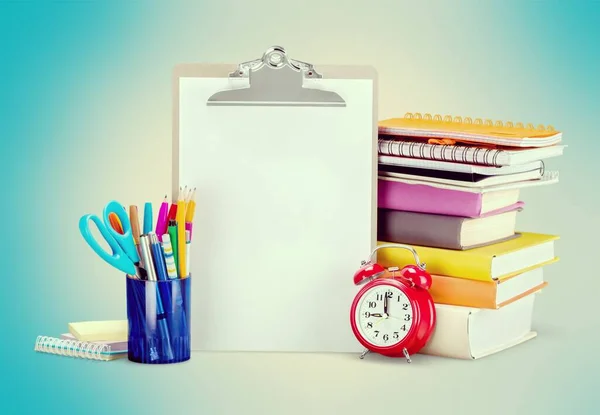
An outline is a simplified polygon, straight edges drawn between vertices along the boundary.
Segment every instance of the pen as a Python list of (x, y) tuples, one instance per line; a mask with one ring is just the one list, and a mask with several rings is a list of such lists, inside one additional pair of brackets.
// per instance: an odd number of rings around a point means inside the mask
[(162, 246), (165, 260), (167, 275), (169, 279), (175, 279), (178, 277), (173, 248), (171, 241), (170, 234), (168, 233), (163, 236)]
[(167, 321), (167, 316), (165, 313), (161, 292), (158, 282), (157, 273), (155, 267), (156, 266), (160, 269), (160, 262), (153, 260), (151, 239), (157, 235), (155, 235), (151, 234), (145, 234), (140, 236), (140, 244), (144, 259), (144, 264), (146, 264), (148, 273), (148, 280), (154, 282), (156, 286), (156, 309), (158, 329), (162, 338), (161, 341), (168, 360), (173, 359), (173, 352), (171, 347)]
[(179, 274), (180, 278), (187, 278), (186, 261), (186, 254), (185, 243), (186, 245), (185, 237), (186, 239), (185, 230), (185, 201), (183, 198), (183, 194), (180, 187), (180, 191), (177, 203), (178, 207), (177, 208), (176, 222), (177, 230), (177, 240), (176, 240), (178, 260)]
[(190, 192), (189, 200), (188, 200), (186, 208), (185, 227), (186, 231), (189, 231), (189, 239), (191, 243), (192, 236), (193, 222), (195, 210), (195, 196), (196, 188), (194, 188), (192, 193)]
[(172, 221), (176, 220), (176, 216), (177, 206), (176, 201), (172, 201), (171, 205), (169, 209), (168, 217), (168, 221)]
[(167, 232), (168, 220), (168, 208), (167, 195), (165, 195), (164, 200), (161, 204), (158, 214), (157, 219), (156, 230), (156, 234), (159, 241), (162, 241), (162, 236)]
[(164, 255), (163, 254), (161, 245), (156, 234), (152, 233), (148, 235), (153, 259), (156, 270), (157, 279), (160, 281), (163, 281), (167, 280), (167, 269)]
[(143, 266), (147, 273), (147, 277), (148, 281), (157, 281), (157, 278), (154, 263), (152, 256), (148, 235), (145, 234), (140, 236), (140, 247), (141, 255)]
[(152, 205), (150, 202), (146, 202), (144, 206), (144, 214), (143, 233), (146, 234), (152, 232), (152, 219), (153, 221), (152, 214)]

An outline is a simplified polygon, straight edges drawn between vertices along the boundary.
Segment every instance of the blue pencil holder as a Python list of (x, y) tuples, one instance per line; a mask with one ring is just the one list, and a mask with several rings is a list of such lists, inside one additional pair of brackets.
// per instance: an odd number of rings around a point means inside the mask
[(128, 330), (128, 359), (134, 362), (148, 364), (165, 364), (182, 362), (190, 359), (191, 350), (190, 317), (191, 276), (181, 279), (154, 281), (142, 280), (128, 276), (126, 278)]

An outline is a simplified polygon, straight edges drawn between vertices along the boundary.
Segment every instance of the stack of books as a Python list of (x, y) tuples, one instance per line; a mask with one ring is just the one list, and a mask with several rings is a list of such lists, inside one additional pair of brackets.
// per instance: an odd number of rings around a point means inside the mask
[[(430, 291), (436, 305), (437, 321), (432, 338), (420, 353), (466, 359), (477, 359), (512, 347), (537, 336), (531, 325), (535, 295), (547, 285), (543, 273), (543, 267), (557, 261), (554, 244), (559, 236), (516, 231), (517, 214), (526, 207), (520, 197), (522, 188), (557, 183), (559, 173), (544, 171), (544, 159), (562, 155), (565, 146), (561, 144), (562, 134), (549, 127), (496, 122), (449, 116), (443, 117), (408, 113), (404, 118), (389, 119), (379, 122), (378, 207), (378, 244), (399, 243), (413, 246), (434, 280)], [(378, 251), (378, 262), (387, 268), (415, 263), (411, 253), (401, 249), (386, 249)]]

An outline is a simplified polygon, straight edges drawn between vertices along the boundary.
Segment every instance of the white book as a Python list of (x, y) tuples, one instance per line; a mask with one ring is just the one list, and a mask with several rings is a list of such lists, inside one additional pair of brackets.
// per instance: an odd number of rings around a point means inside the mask
[(426, 346), (418, 353), (444, 357), (473, 360), (491, 355), (515, 346), (536, 337), (537, 333), (532, 330), (532, 319), (536, 294), (530, 294), (499, 309), (483, 309), (440, 304), (436, 304), (436, 325), (433, 333)]

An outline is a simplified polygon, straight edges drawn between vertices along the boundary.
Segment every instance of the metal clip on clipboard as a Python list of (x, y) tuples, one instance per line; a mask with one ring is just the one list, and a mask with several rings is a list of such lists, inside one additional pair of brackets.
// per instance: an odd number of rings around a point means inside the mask
[(325, 90), (308, 88), (303, 85), (305, 79), (321, 79), (322, 75), (315, 70), (313, 65), (288, 58), (284, 48), (277, 46), (273, 46), (266, 51), (261, 58), (239, 64), (237, 70), (229, 74), (230, 79), (248, 78), (250, 84), (245, 87), (217, 92), (210, 97), (207, 102), (207, 106), (279, 106), (346, 107), (346, 101), (337, 93)]

